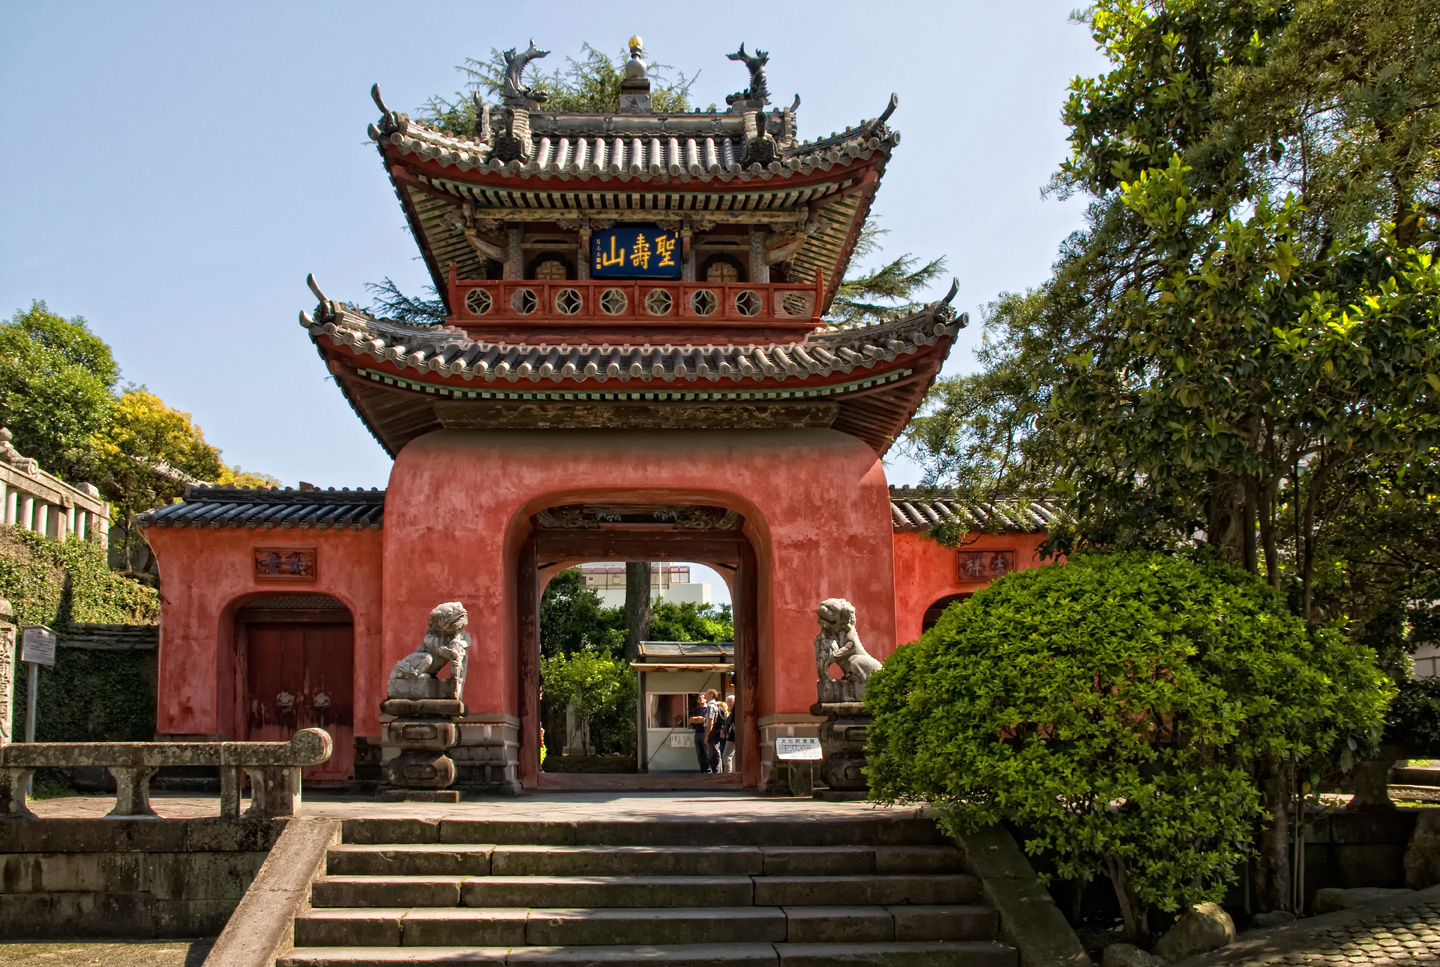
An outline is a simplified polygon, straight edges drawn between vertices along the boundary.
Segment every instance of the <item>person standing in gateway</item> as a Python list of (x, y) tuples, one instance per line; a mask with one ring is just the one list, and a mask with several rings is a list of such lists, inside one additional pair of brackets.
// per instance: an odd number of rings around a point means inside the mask
[(696, 703), (690, 710), (689, 720), (694, 732), (694, 741), (700, 773), (709, 773), (713, 771), (710, 760), (708, 740), (713, 714), (710, 698), (712, 693), (708, 692), (703, 695), (696, 695)]

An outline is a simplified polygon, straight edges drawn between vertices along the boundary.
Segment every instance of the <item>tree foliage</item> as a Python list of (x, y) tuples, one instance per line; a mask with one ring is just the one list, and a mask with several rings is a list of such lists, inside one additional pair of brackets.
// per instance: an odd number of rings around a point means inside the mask
[(1373, 653), (1352, 643), (1334, 626), (1312, 627), (1288, 613), (1272, 589), (1237, 568), (1151, 553), (1089, 554), (1075, 556), (1066, 565), (1012, 573), (949, 610), (917, 643), (899, 649), (870, 681), (866, 707), (873, 713), (868, 774), (874, 795), (887, 802), (928, 802), (951, 831), (968, 831), (1005, 820), (1026, 831), (1025, 850), (1052, 855), (1060, 876), (1085, 881), (1104, 868), (1113, 882), (1132, 940), (1144, 942), (1147, 906), (1171, 910), (1202, 900), (1219, 900), (1250, 846), (1262, 798), (1252, 777), (1262, 763), (1325, 754), (1347, 740), (1375, 743), (1393, 687), (1376, 667)]
[[(944, 275), (946, 264), (944, 256), (924, 262), (917, 256), (907, 253), (868, 271), (862, 271), (843, 279), (838, 287), (827, 317), (832, 324), (849, 325), (880, 322), (921, 309), (925, 303), (915, 300), (918, 295)], [(863, 261), (881, 250), (881, 236), (888, 233), (872, 217), (862, 226), (852, 259)]]
[[(546, 70), (547, 59), (531, 60), (524, 80), (525, 86), (548, 94), (541, 110), (557, 112), (612, 114), (619, 111), (621, 87), (630, 52), (624, 48), (613, 58), (588, 43), (583, 43), (579, 60), (566, 56), (563, 63)], [(464, 89), (450, 97), (436, 96), (427, 101), (420, 113), (421, 119), (445, 132), (465, 138), (474, 135), (477, 117), (476, 96), (498, 97), (503, 89), (506, 64), (502, 51), (493, 47), (486, 59), (468, 58), (456, 68), (464, 78)], [(690, 91), (699, 74), (688, 76), (677, 70), (671, 80), (672, 66), (647, 61), (653, 111), (658, 114), (672, 114), (691, 110)]]
[(79, 482), (88, 468), (88, 445), (93, 434), (107, 426), (119, 371), (109, 348), (79, 316), (67, 320), (49, 310), (44, 301), (34, 301), (26, 312), (17, 311), (7, 323), (0, 324), (0, 426), (8, 427), (14, 435), (13, 445), (24, 455), (37, 459), (43, 469), (72, 482)]
[(1111, 0), (1089, 10), (1086, 20), (1113, 70), (1074, 81), (1064, 111), (1073, 150), (1051, 188), (1091, 198), (1088, 227), (1066, 242), (1049, 283), (1029, 294), (1003, 297), (990, 307), (981, 374), (940, 383), (907, 440), (934, 482), (956, 481), (980, 492), (1048, 489), (1069, 497), (1076, 528), (1057, 536), (1057, 546), (1184, 547), (1207, 541), (1284, 591), (1297, 612), (1319, 621), (1341, 612), (1338, 599), (1317, 600), (1336, 555), (1337, 522), (1360, 523), (1354, 509), (1432, 458), (1440, 389), (1440, 272), (1434, 261), (1440, 118), (1435, 69), (1440, 65), (1440, 23), (1434, 10), (1383, 0), (1342, 4), (1325, 0), (1143, 3)]
[(608, 655), (584, 651), (541, 658), (541, 673), (545, 703), (552, 709), (562, 711), (573, 701), (579, 722), (588, 723), (590, 739), (599, 755), (633, 754), (637, 744), (636, 721), (637, 686), (635, 673), (627, 661)]
[[(624, 607), (605, 607), (598, 593), (585, 585), (579, 568), (568, 568), (551, 579), (542, 595), (540, 609), (540, 635), (542, 656), (568, 655), (584, 651), (618, 657), (622, 655), (625, 642), (626, 616)], [(651, 602), (650, 640), (695, 642), (734, 641), (734, 631), (731, 605), (718, 606), (668, 602), (656, 596)]]
[(624, 640), (624, 625), (623, 612), (617, 620), (613, 613), (619, 609), (605, 609), (597, 592), (585, 586), (582, 572), (577, 568), (568, 568), (553, 576), (543, 592), (540, 605), (539, 632), (542, 657), (551, 657), (586, 652), (619, 656)]

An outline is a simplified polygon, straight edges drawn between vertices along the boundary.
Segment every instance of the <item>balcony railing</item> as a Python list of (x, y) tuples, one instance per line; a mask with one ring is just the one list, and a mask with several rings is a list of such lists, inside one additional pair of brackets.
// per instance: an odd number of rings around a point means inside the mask
[(749, 326), (808, 329), (819, 323), (824, 284), (671, 282), (651, 280), (473, 281), (456, 279), (452, 268), (448, 291), (453, 323), (468, 327), (533, 323), (548, 326), (576, 323), (625, 326)]

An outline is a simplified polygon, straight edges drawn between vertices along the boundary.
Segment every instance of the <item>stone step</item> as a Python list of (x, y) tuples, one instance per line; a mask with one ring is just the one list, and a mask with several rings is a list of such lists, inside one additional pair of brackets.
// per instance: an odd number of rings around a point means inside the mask
[(353, 844), (331, 848), (326, 869), (331, 875), (452, 876), (499, 874), (504, 875), (849, 875), (962, 872), (962, 855), (953, 847), (922, 846), (894, 847), (838, 846), (834, 847), (666, 846), (548, 846), (473, 844)]
[(686, 908), (421, 908), (313, 909), (295, 920), (296, 946), (501, 946), (699, 944), (770, 942), (839, 943), (994, 939), (997, 925), (994, 911), (978, 905), (905, 905), (897, 906)]
[(467, 947), (298, 947), (277, 960), (277, 967), (393, 967), (397, 965), (475, 963), (498, 965), (550, 964), (579, 966), (644, 964), (655, 967), (860, 967), (1018, 967), (1018, 957), (1014, 948), (992, 941), (809, 944), (801, 943), (754, 943), (648, 946)]
[(912, 816), (818, 819), (810, 817), (801, 822), (776, 819), (736, 820), (720, 816), (713, 820), (573, 821), (501, 821), (493, 820), (351, 819), (343, 822), (342, 841), (349, 844), (388, 845), (419, 843), (535, 845), (558, 846), (682, 846), (708, 847), (719, 844), (735, 846), (951, 846), (932, 820)]
[(816, 876), (490, 876), (325, 876), (312, 886), (312, 905), (316, 907), (538, 907), (678, 907), (695, 905), (698, 898), (711, 907), (812, 905), (816, 906), (920, 904), (971, 904), (981, 900), (980, 881), (967, 874)]

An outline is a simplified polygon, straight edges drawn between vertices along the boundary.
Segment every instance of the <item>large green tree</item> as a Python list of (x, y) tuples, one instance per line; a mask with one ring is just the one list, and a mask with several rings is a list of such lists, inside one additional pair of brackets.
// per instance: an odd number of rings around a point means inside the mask
[[(1360, 612), (1374, 617), (1353, 627), (1367, 641), (1386, 628), (1392, 644), (1414, 644), (1402, 621), (1382, 620), (1422, 575), (1418, 569), (1370, 590), (1362, 575), (1385, 565), (1391, 574), (1428, 554), (1429, 513), (1416, 514), (1414, 482), (1431, 477), (1440, 436), (1440, 274), (1434, 225), (1440, 213), (1440, 11), (1395, 0), (1172, 0), (1164, 4), (1103, 0), (1082, 16), (1112, 69), (1074, 82), (1064, 109), (1072, 149), (1050, 189), (1089, 200), (1087, 226), (1065, 242), (1049, 280), (1034, 292), (1000, 298), (987, 312), (987, 352), (981, 374), (941, 383), (907, 440), (936, 483), (956, 480), (979, 492), (1044, 489), (1065, 499), (1073, 525), (1053, 533), (1056, 548), (1129, 547), (1180, 550), (1206, 545), (1272, 584), (1297, 614), (1313, 623)], [(1272, 906), (1286, 903), (1283, 822), (1270, 825), (1261, 898)], [(1272, 806), (1295, 786), (1288, 765), (1268, 764)]]
[(78, 316), (68, 320), (50, 311), (44, 301), (36, 301), (24, 312), (17, 311), (8, 322), (0, 324), (0, 426), (8, 427), (14, 435), (13, 445), (23, 454), (39, 461), (41, 468), (71, 481), (82, 481), (91, 465), (89, 447), (92, 435), (109, 424), (119, 370), (108, 345), (91, 331), (85, 320)]

